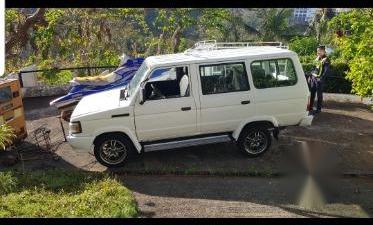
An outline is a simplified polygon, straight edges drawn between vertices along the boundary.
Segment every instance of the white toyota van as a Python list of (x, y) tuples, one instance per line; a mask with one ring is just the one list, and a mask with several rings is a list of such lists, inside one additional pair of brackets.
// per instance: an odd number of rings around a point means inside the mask
[(232, 141), (249, 157), (255, 157), (264, 153), (271, 145), (272, 135), (276, 138), (281, 128), (288, 126), (310, 126), (313, 118), (307, 111), (309, 92), (303, 70), (296, 53), (278, 46), (250, 46), (243, 44), (232, 44), (200, 42), (194, 48), (182, 53), (147, 57), (128, 85), (122, 88), (86, 96), (79, 103), (73, 112), (70, 123), (68, 141), (77, 151), (88, 151), (93, 150), (97, 160), (102, 164), (109, 167), (121, 166), (134, 154), (144, 152), (178, 148), (182, 147)]

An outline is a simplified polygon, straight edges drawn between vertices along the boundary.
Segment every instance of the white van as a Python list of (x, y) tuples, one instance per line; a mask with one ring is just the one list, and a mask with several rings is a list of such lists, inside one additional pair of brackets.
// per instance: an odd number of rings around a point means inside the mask
[(98, 161), (105, 166), (112, 167), (123, 165), (132, 154), (137, 153), (205, 144), (233, 141), (248, 157), (256, 157), (265, 152), (271, 145), (271, 134), (276, 138), (280, 129), (287, 126), (298, 125), (307, 126), (311, 124), (313, 118), (307, 111), (309, 92), (303, 70), (296, 53), (280, 47), (266, 46), (235, 46), (216, 43), (212, 45), (202, 42), (194, 48), (183, 53), (147, 57), (127, 87), (86, 96), (78, 104), (71, 117), (68, 141), (76, 150), (93, 151)]

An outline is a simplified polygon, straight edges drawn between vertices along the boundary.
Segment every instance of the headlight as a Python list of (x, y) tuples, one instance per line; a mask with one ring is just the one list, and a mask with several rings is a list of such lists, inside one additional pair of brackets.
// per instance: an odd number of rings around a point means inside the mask
[(81, 125), (79, 121), (75, 121), (77, 122), (70, 122), (69, 125), (69, 129), (71, 134), (77, 134), (82, 132)]

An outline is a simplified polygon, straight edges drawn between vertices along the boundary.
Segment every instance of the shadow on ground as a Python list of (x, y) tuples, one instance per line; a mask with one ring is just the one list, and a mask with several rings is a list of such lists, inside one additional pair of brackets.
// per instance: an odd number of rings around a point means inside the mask
[(373, 213), (372, 203), (373, 199), (373, 181), (368, 178), (330, 178), (329, 182), (319, 185), (322, 193), (322, 197), (314, 195), (313, 198), (322, 198), (324, 204), (315, 206), (311, 204), (307, 206), (300, 205), (300, 200), (303, 196), (307, 177), (260, 178), (228, 177), (212, 177), (194, 176), (190, 177), (176, 176), (125, 176), (121, 178), (124, 184), (134, 192), (144, 216), (149, 217), (159, 217), (172, 215), (178, 217), (198, 217), (211, 216), (224, 217), (228, 216), (239, 217), (264, 216), (273, 217), (296, 217), (300, 216), (311, 217), (371, 217)]

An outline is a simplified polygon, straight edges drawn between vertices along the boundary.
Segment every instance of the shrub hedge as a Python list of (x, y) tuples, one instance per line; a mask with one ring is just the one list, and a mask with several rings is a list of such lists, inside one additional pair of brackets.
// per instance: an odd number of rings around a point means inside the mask
[[(324, 92), (333, 93), (339, 93), (350, 94), (351, 92), (352, 87), (352, 83), (348, 80), (345, 78), (347, 70), (349, 69), (347, 64), (343, 63), (333, 63), (333, 61), (330, 68), (330, 72), (328, 75), (325, 80), (324, 91)], [(312, 70), (314, 66), (314, 64), (310, 63), (303, 63), (302, 66), (305, 73), (306, 73)]]

